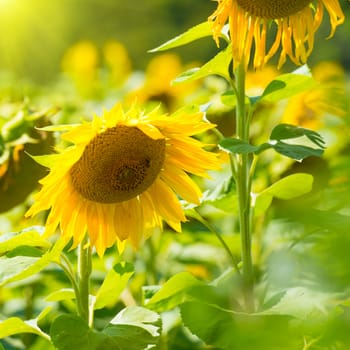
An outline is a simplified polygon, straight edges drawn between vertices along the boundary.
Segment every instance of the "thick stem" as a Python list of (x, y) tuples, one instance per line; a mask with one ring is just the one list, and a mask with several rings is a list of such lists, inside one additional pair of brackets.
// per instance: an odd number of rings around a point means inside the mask
[[(250, 177), (250, 167), (248, 154), (236, 154), (236, 182), (239, 207), (239, 215), (241, 242), (241, 250), (243, 269), (243, 282), (245, 303), (247, 311), (254, 312), (254, 276), (252, 260), (251, 247), (250, 214), (251, 209), (250, 190), (250, 186), (251, 182)], [(238, 138), (249, 143), (249, 128), (245, 100), (245, 72), (244, 67), (241, 63), (235, 71), (237, 98), (236, 121)]]
[(92, 268), (91, 263), (91, 249), (87, 242), (87, 235), (84, 240), (80, 243), (78, 251), (78, 279), (79, 299), (77, 302), (79, 306), (78, 309), (79, 314), (91, 327), (91, 322), (92, 322), (90, 313), (89, 292), (90, 280), (90, 276)]

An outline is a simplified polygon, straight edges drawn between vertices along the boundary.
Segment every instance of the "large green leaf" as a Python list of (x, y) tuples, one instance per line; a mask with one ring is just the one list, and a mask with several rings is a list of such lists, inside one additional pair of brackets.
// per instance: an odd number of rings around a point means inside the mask
[(37, 273), (44, 269), (48, 265), (52, 262), (57, 262), (62, 251), (66, 243), (62, 240), (58, 240), (53, 247), (39, 258), (35, 257), (20, 256), (10, 257), (12, 258), (2, 257), (0, 259), (0, 286), (10, 282), (21, 280)]
[(128, 263), (119, 263), (109, 270), (107, 275), (97, 293), (94, 305), (94, 309), (100, 309), (106, 306), (111, 306), (117, 302), (121, 293), (125, 288), (130, 278), (134, 272), (134, 268), (132, 264)]
[(316, 86), (317, 83), (312, 77), (309, 73), (308, 69), (303, 69), (301, 68), (296, 71), (292, 73), (280, 75), (269, 84), (265, 89), (261, 97), (256, 101), (259, 102), (261, 101), (266, 102), (276, 102), (290, 97), (304, 91)]
[(232, 59), (231, 48), (230, 45), (224, 50), (219, 52), (215, 57), (199, 68), (194, 68), (183, 73), (178, 76), (173, 82), (174, 84), (196, 80), (211, 75), (218, 75), (223, 77), (227, 80), (230, 80), (229, 73), (229, 66)]
[[(51, 326), (50, 333), (52, 341), (55, 346), (58, 350), (78, 349), (81, 350), (93, 350), (98, 349), (99, 344), (103, 343), (104, 336), (93, 330), (89, 328), (86, 322), (77, 315), (61, 315), (56, 318), (53, 322)], [(115, 347), (116, 350), (120, 349), (119, 347)]]
[(190, 273), (186, 272), (182, 272), (175, 275), (168, 280), (161, 288), (156, 294), (154, 294), (146, 304), (146, 307), (152, 310), (159, 311), (164, 311), (173, 308), (181, 303), (185, 300), (185, 295), (188, 290), (193, 287), (201, 284), (201, 282), (194, 277)]
[(50, 339), (49, 335), (43, 332), (38, 326), (38, 321), (45, 317), (47, 313), (51, 310), (51, 307), (46, 307), (40, 314), (37, 318), (29, 320), (24, 321), (17, 317), (12, 317), (0, 322), (0, 339), (8, 337), (13, 335), (25, 333), (29, 333), (36, 334), (46, 339)]
[(154, 337), (160, 336), (159, 331), (161, 324), (161, 318), (157, 313), (142, 307), (135, 306), (127, 307), (118, 313), (110, 322), (110, 324), (115, 325), (122, 324), (127, 325), (131, 325), (143, 328), (148, 332)]
[[(158, 322), (159, 316), (150, 310), (137, 310), (135, 309), (129, 313), (129, 316), (118, 316), (100, 332), (90, 328), (84, 320), (75, 315), (62, 315), (56, 318), (52, 324), (50, 331), (51, 336), (54, 344), (58, 350), (67, 350), (71, 349), (88, 350), (141, 350), (148, 349), (150, 345), (154, 345), (158, 342), (159, 328), (151, 323)], [(125, 321), (129, 323), (118, 323)], [(140, 319), (145, 316), (145, 319)], [(153, 326), (156, 328), (149, 328)]]
[(291, 144), (280, 141), (277, 142), (273, 144), (271, 144), (272, 148), (279, 153), (283, 155), (298, 161), (300, 161), (308, 157), (313, 156), (319, 157), (323, 155), (324, 149), (314, 148), (307, 146), (295, 144)]
[(212, 36), (212, 32), (211, 25), (208, 21), (197, 25), (191, 28), (185, 32), (161, 45), (149, 51), (154, 52), (162, 51), (181, 46), (190, 43), (194, 41), (208, 36)]
[(298, 173), (290, 175), (279, 180), (263, 191), (256, 196), (255, 200), (254, 211), (255, 215), (259, 215), (266, 211), (270, 205), (274, 197), (284, 200), (292, 199), (298, 197), (311, 191), (313, 182), (313, 176), (309, 174), (303, 173)]
[(263, 314), (270, 315), (289, 315), (301, 320), (309, 320), (314, 319), (314, 323), (317, 320), (321, 321), (323, 319), (327, 316), (331, 305), (335, 306), (339, 301), (337, 296), (331, 293), (316, 291), (303, 287), (295, 287), (293, 288), (289, 288), (278, 302), (268, 310), (263, 311)]
[(31, 227), (26, 229), (19, 232), (7, 233), (0, 236), (0, 255), (10, 251), (21, 246), (27, 246), (48, 248), (50, 247), (50, 243), (44, 239), (42, 237), (40, 233), (43, 228), (38, 226), (34, 226), (36, 227)]
[(236, 313), (219, 307), (215, 305), (211, 305), (198, 301), (192, 301), (184, 303), (180, 306), (181, 314), (184, 324), (190, 331), (201, 339), (207, 344), (213, 346), (226, 350), (238, 349), (241, 350), (250, 350), (254, 349), (265, 350), (277, 350), (289, 348), (288, 345), (295, 342), (289, 329), (288, 324), (290, 317), (279, 315), (263, 315)]

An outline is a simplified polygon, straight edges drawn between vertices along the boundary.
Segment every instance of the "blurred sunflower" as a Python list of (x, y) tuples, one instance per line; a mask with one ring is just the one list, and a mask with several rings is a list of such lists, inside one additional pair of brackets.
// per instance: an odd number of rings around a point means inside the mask
[(131, 61), (127, 50), (125, 46), (121, 43), (115, 40), (109, 40), (103, 47), (103, 55), (105, 63), (110, 72), (110, 78), (112, 85), (121, 86), (127, 79), (131, 75), (132, 71)]
[(80, 41), (68, 48), (63, 57), (61, 63), (63, 72), (67, 74), (73, 81), (77, 89), (83, 96), (88, 97), (94, 96), (96, 93), (98, 78), (99, 55), (97, 47), (91, 42), (86, 40), (87, 41)]
[(181, 105), (183, 105), (184, 100), (199, 87), (198, 81), (189, 82), (176, 85), (172, 85), (172, 81), (182, 73), (186, 67), (184, 67), (178, 55), (169, 53), (155, 56), (149, 63), (146, 69), (146, 72), (144, 84), (139, 89), (132, 92), (129, 97), (130, 101), (136, 98), (141, 103), (151, 102), (162, 103), (166, 110), (171, 112), (177, 109)]
[[(285, 63), (287, 55), (296, 65), (304, 64), (313, 49), (315, 33), (322, 22), (325, 7), (329, 14), (331, 26), (330, 37), (334, 35), (337, 26), (344, 21), (344, 16), (338, 0), (222, 0), (218, 0), (217, 10), (208, 18), (213, 24), (213, 35), (218, 45), (221, 31), (228, 18), (229, 25), (233, 59), (236, 66), (241, 63), (247, 68), (249, 63), (254, 41), (253, 68), (260, 68), (281, 48), (278, 66), (279, 68)], [(273, 23), (276, 27), (274, 42), (267, 51), (266, 47), (267, 34)]]
[(318, 63), (312, 70), (313, 77), (319, 84), (313, 88), (305, 91), (290, 98), (283, 114), (282, 121), (288, 123), (312, 129), (318, 129), (324, 125), (325, 119), (322, 117), (327, 113), (336, 116), (341, 117), (346, 114), (348, 107), (347, 97), (345, 91), (345, 73), (342, 67), (338, 64), (334, 62), (325, 62)]
[(203, 149), (206, 145), (191, 137), (214, 127), (214, 125), (203, 121), (203, 112), (189, 113), (179, 111), (171, 116), (163, 115), (156, 109), (144, 115), (135, 104), (126, 113), (118, 103), (112, 110), (105, 112), (101, 118), (96, 116), (92, 121), (71, 127), (61, 138), (75, 144), (59, 153), (51, 155), (54, 164), (50, 166), (50, 173), (40, 181), (43, 186), (35, 198), (35, 202), (25, 215), (32, 216), (43, 210), (51, 209), (46, 224), (45, 235), (51, 235), (60, 223), (63, 238), (68, 240), (73, 237), (72, 249), (81, 242), (87, 231), (89, 235), (91, 245), (96, 247), (97, 253), (102, 256), (106, 248), (112, 246), (115, 242), (119, 244), (129, 239), (136, 248), (143, 237), (147, 237), (154, 227), (162, 228), (162, 218), (176, 231), (181, 231), (181, 225), (186, 219), (176, 193), (186, 201), (198, 204), (202, 192), (187, 173), (205, 177), (207, 170), (220, 168), (217, 155)]

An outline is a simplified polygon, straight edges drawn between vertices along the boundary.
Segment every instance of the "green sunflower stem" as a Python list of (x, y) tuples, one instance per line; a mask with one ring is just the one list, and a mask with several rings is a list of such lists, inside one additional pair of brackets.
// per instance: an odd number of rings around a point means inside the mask
[(92, 320), (92, 316), (90, 313), (90, 304), (89, 300), (90, 284), (90, 277), (92, 269), (91, 256), (91, 248), (88, 244), (88, 235), (84, 239), (80, 244), (78, 248), (78, 287), (79, 293), (77, 303), (78, 312), (80, 317), (82, 317), (91, 327)]
[[(239, 209), (239, 216), (241, 243), (242, 270), (244, 299), (246, 308), (248, 312), (253, 312), (255, 308), (254, 303), (254, 275), (252, 259), (250, 217), (251, 210), (250, 189), (251, 180), (249, 155), (244, 153), (242, 154), (236, 154), (234, 160), (236, 164), (236, 181)], [(237, 136), (242, 140), (248, 142), (249, 140), (249, 124), (248, 114), (246, 109), (245, 82), (245, 69), (243, 64), (239, 64), (235, 71), (235, 84), (237, 96), (236, 123)]]

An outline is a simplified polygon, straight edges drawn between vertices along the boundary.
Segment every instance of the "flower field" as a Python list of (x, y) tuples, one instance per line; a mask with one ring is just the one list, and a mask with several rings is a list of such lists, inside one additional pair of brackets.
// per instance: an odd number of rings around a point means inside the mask
[(37, 0), (0, 0), (0, 19), (4, 35), (0, 37), (0, 245), (0, 349), (11, 350), (256, 350), (350, 350), (350, 204), (350, 63), (349, 58), (350, 2), (346, 0), (187, 0), (150, 1), (132, 5), (121, 1)]

